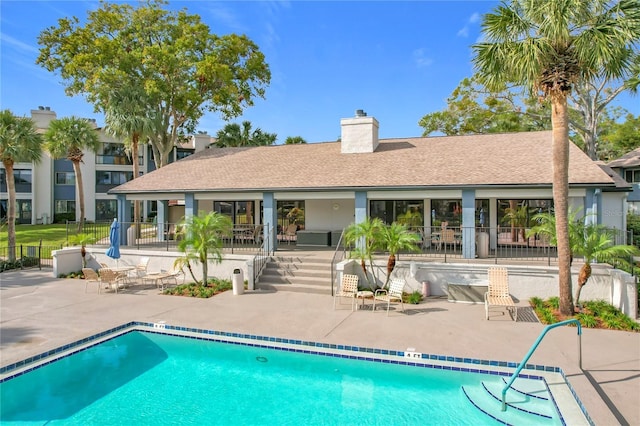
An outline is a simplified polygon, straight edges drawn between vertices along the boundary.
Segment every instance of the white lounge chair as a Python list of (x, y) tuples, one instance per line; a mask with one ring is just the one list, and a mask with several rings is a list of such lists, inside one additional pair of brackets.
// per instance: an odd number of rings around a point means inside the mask
[(340, 286), (337, 290), (334, 295), (334, 308), (335, 310), (338, 298), (349, 298), (351, 301), (352, 311), (355, 309), (356, 305), (358, 290), (358, 284), (359, 278), (357, 275), (349, 274), (343, 274)]
[(389, 289), (378, 289), (375, 291), (373, 303), (373, 310), (375, 313), (375, 306), (377, 301), (387, 302), (387, 317), (389, 313), (390, 303), (395, 302), (393, 303), (400, 302), (402, 310), (404, 311), (404, 308), (402, 298), (404, 290), (405, 284), (406, 284), (404, 280), (395, 278), (390, 281), (389, 285)]
[(494, 306), (505, 307), (516, 322), (517, 320), (517, 308), (509, 292), (508, 275), (507, 269), (503, 267), (491, 267), (488, 271), (488, 291), (484, 294), (485, 314), (487, 321), (489, 318), (489, 307)]

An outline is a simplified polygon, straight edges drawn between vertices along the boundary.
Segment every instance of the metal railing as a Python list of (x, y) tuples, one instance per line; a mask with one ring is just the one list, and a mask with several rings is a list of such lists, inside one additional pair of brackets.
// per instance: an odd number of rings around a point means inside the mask
[(337, 288), (337, 277), (335, 265), (344, 259), (346, 255), (345, 247), (343, 245), (344, 230), (343, 230), (336, 245), (336, 246), (331, 262), (331, 295), (334, 296)]
[(258, 282), (261, 275), (266, 265), (273, 255), (273, 251), (270, 250), (271, 244), (271, 234), (267, 225), (265, 228), (266, 234), (265, 232), (266, 237), (262, 243), (253, 259), (253, 277), (254, 287)]
[(502, 411), (506, 411), (506, 393), (528, 361), (548, 331), (554, 328), (570, 324), (576, 324), (578, 333), (578, 355), (579, 367), (582, 371), (582, 359), (581, 330), (581, 323), (576, 319), (570, 319), (564, 321), (549, 325), (545, 327), (539, 336), (523, 359), (501, 392), (502, 404)]
[(23, 244), (7, 247), (0, 247), (0, 272), (7, 270), (31, 268), (37, 266), (40, 270), (43, 267), (53, 267), (53, 262), (52, 251), (60, 249), (64, 246), (43, 246), (41, 241), (39, 244)]

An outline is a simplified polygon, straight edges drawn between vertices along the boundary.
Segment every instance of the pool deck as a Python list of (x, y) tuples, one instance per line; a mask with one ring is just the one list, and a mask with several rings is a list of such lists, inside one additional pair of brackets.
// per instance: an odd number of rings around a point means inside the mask
[[(520, 362), (545, 326), (532, 322), (513, 322), (509, 315), (494, 314), (490, 321), (484, 320), (484, 305), (451, 303), (443, 299), (429, 299), (417, 305), (405, 305), (405, 314), (393, 305), (389, 316), (383, 311), (371, 312), (370, 305), (353, 313), (346, 303), (334, 310), (332, 296), (279, 291), (250, 291), (236, 297), (229, 291), (209, 299), (163, 296), (154, 288), (134, 287), (127, 292), (97, 294), (95, 284), (85, 293), (85, 281), (53, 278), (50, 270), (9, 271), (0, 274), (0, 367), (131, 321), (158, 322), (188, 327), (396, 350), (411, 348), (423, 353), (515, 362)], [(577, 328), (560, 327), (549, 331), (528, 363), (561, 367), (596, 425), (640, 425), (640, 333), (583, 329), (582, 342), (582, 371), (578, 366)]]

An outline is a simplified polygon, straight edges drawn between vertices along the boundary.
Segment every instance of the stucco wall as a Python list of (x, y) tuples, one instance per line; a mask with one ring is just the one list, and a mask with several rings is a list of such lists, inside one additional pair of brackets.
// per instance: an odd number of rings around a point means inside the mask
[[(181, 253), (174, 252), (134, 250), (120, 249), (121, 258), (117, 261), (106, 256), (104, 249), (87, 248), (87, 266), (96, 270), (100, 268), (100, 262), (115, 266), (132, 265), (139, 263), (142, 257), (149, 257), (150, 259), (147, 269), (148, 273), (172, 270), (174, 259), (181, 256)], [(231, 279), (234, 269), (241, 269), (250, 289), (254, 289), (253, 276), (253, 256), (233, 254), (224, 256), (223, 262), (219, 264), (209, 260), (208, 273), (209, 277), (213, 277)], [(78, 271), (82, 268), (82, 261), (79, 247), (71, 247), (58, 250), (53, 252), (53, 275), (56, 277), (62, 274)], [(194, 275), (199, 281), (202, 277), (202, 264), (193, 265)], [(194, 281), (185, 267), (186, 282)]]
[[(399, 262), (392, 274), (393, 277), (402, 277), (407, 281), (405, 292), (422, 291), (422, 282), (429, 282), (429, 295), (434, 296), (447, 296), (447, 283), (460, 283), (487, 280), (487, 270), (490, 265), (482, 264), (464, 264), (429, 262)], [(592, 269), (592, 276), (582, 290), (579, 300), (604, 300), (619, 308), (633, 319), (638, 317), (636, 278), (625, 272), (614, 269), (607, 265), (593, 264)], [(526, 306), (530, 298), (535, 297), (546, 299), (559, 294), (558, 283), (558, 267), (530, 266), (505, 266), (508, 270), (510, 292), (515, 301), (522, 306)], [(347, 260), (337, 265), (338, 281), (342, 273), (352, 273), (360, 276), (360, 286), (366, 286), (367, 282), (357, 261)], [(377, 263), (375, 269), (375, 273), (379, 287), (386, 280), (386, 263)], [(577, 278), (581, 264), (574, 264), (572, 270), (574, 299), (577, 291)]]

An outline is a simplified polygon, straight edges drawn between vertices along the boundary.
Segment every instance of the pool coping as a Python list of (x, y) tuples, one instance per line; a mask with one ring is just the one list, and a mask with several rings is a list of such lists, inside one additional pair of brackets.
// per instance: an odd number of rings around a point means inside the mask
[[(141, 331), (204, 340), (289, 351), (308, 354), (330, 356), (351, 359), (454, 371), (510, 377), (518, 366), (518, 362), (490, 360), (420, 353), (411, 348), (396, 350), (317, 342), (298, 339), (293, 339), (178, 326), (167, 324), (163, 321), (155, 323), (136, 321), (132, 321), (11, 364), (0, 367), (0, 383), (21, 375), (104, 342), (134, 331)], [(595, 424), (561, 368), (527, 363), (517, 378), (541, 380), (545, 383), (562, 424)], [(525, 370), (535, 372), (535, 374), (524, 373)]]

